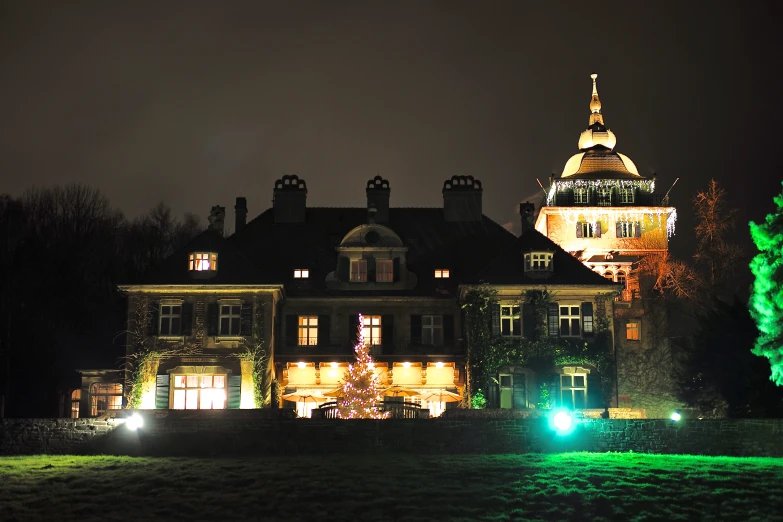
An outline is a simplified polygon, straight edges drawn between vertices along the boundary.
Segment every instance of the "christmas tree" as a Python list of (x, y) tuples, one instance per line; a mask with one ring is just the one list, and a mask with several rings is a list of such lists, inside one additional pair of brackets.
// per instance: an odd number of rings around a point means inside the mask
[(359, 314), (359, 324), (358, 341), (354, 348), (356, 355), (356, 362), (349, 366), (344, 379), (340, 387), (342, 393), (338, 403), (340, 417), (347, 419), (358, 419), (363, 418), (378, 419), (387, 417), (388, 412), (379, 412), (375, 406), (383, 400), (377, 385), (377, 377), (374, 372), (374, 364), (363, 339), (362, 333), (363, 317)]
[(778, 207), (776, 212), (766, 216), (766, 222), (761, 224), (750, 223), (751, 236), (760, 253), (753, 258), (750, 267), (755, 279), (750, 300), (750, 312), (756, 322), (759, 332), (759, 336), (752, 351), (756, 355), (768, 358), (771, 366), (771, 380), (778, 385), (783, 385), (783, 193), (774, 197), (774, 201)]

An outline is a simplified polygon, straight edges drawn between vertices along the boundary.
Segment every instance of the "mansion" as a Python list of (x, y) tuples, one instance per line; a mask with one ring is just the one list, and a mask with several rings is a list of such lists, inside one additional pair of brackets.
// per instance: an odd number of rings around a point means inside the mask
[[(236, 198), (233, 235), (225, 234), (225, 207), (212, 207), (208, 228), (140, 283), (121, 287), (128, 297), (128, 368), (81, 371), (82, 386), (72, 392), (72, 416), (96, 416), (124, 406), (146, 409), (295, 408), (300, 416), (310, 416), (320, 401), (290, 403), (282, 395), (295, 393), (320, 398), (337, 388), (354, 356), (359, 333), (372, 357), (380, 386), (400, 386), (420, 393), (407, 401), (445, 391), (467, 398), (482, 394), (490, 408), (534, 409), (561, 406), (577, 409), (642, 408), (648, 416), (661, 415), (669, 401), (665, 382), (646, 387), (629, 368), (639, 368), (641, 354), (668, 343), (665, 320), (646, 304), (645, 260), (665, 254), (676, 214), (664, 196), (655, 193), (655, 179), (642, 176), (628, 157), (614, 151), (616, 136), (605, 126), (594, 76), (588, 128), (579, 137), (579, 152), (569, 159), (561, 175), (552, 177), (545, 204), (537, 213), (532, 203), (520, 203), (521, 236), (516, 236), (482, 213), (482, 182), (470, 176), (453, 176), (442, 183), (443, 205), (435, 208), (408, 208), (391, 206), (391, 182), (378, 176), (365, 182), (366, 201), (354, 208), (307, 207), (307, 181), (295, 175), (284, 176), (273, 184), (273, 205), (249, 221), (247, 199)], [(458, 403), (428, 401), (420, 406), (435, 417)], [(501, 349), (515, 355), (491, 367), (480, 356)], [(487, 305), (483, 315), (471, 311), (478, 295)]]

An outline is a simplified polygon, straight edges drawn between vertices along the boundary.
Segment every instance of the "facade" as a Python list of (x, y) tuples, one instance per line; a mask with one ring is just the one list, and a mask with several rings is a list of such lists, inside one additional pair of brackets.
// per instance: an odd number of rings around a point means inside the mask
[(605, 124), (596, 83), (597, 75), (592, 74), (593, 85), (588, 128), (581, 133), (578, 143), (579, 151), (569, 159), (560, 175), (551, 177), (546, 203), (537, 217), (536, 228), (590, 268), (610, 280), (622, 285), (622, 292), (615, 302), (614, 315), (617, 336), (619, 391), (622, 404), (646, 409), (648, 416), (666, 415), (677, 405), (673, 398), (671, 378), (673, 362), (668, 340), (668, 324), (665, 306), (654, 290), (658, 263), (666, 259), (669, 238), (674, 232), (676, 209), (669, 204), (668, 195), (655, 192), (656, 176), (642, 176), (631, 159), (615, 150), (616, 136)]

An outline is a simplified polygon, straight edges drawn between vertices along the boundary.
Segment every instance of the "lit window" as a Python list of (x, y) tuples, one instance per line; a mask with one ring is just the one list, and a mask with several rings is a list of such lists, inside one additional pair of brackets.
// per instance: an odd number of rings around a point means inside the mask
[(364, 343), (366, 346), (375, 345), (381, 345), (381, 333), (382, 331), (381, 316), (363, 316), (363, 321), (361, 333), (363, 338)]
[(560, 336), (568, 337), (569, 336), (576, 337), (581, 335), (581, 321), (580, 306), (576, 305), (562, 306), (562, 304), (559, 308), (560, 327), (559, 325)]
[(71, 396), (71, 407), (70, 418), (79, 418), (80, 405), (81, 395), (81, 390), (77, 389), (72, 391)]
[(225, 381), (226, 383), (226, 375), (174, 375), (173, 409), (225, 409), (226, 399)]
[(636, 232), (636, 228), (638, 224), (627, 222), (617, 222), (616, 227), (617, 238), (631, 238), (637, 236)]
[(217, 253), (191, 253), (189, 256), (189, 271), (217, 271)]
[(434, 277), (437, 278), (449, 278), (450, 276), (450, 270), (448, 269), (436, 269), (434, 272)]
[(443, 344), (443, 325), (442, 316), (422, 316), (422, 344), (427, 345), (439, 346)]
[(367, 282), (367, 260), (352, 260), (350, 267), (350, 281), (355, 282)]
[(573, 193), (574, 197), (574, 204), (587, 204), (589, 200), (588, 199), (588, 188), (575, 188)]
[(318, 316), (298, 316), (298, 345), (303, 346), (316, 346), (318, 343)]
[(586, 407), (587, 387), (587, 381), (586, 374), (563, 374), (561, 377), (561, 406), (565, 408), (574, 409), (582, 409)]
[(122, 385), (115, 383), (93, 383), (90, 388), (90, 402), (91, 416), (99, 416), (104, 414), (110, 410), (118, 410), (122, 408)]
[(219, 325), (220, 323), (219, 335), (224, 336), (240, 336), (241, 305), (237, 304), (220, 304), (220, 310)]
[(162, 336), (179, 336), (181, 333), (181, 305), (161, 304), (160, 316), (159, 335)]
[(393, 282), (393, 260), (376, 260), (376, 282)]
[(598, 206), (611, 206), (611, 187), (600, 187), (596, 189), (597, 201)]
[(614, 276), (613, 272), (609, 271), (608, 271), (604, 273), (603, 276), (610, 281), (614, 281)]
[(309, 278), (309, 269), (295, 269), (294, 272), (294, 278), (300, 278), (305, 279)]
[(516, 337), (522, 336), (520, 314), (520, 306), (500, 305), (500, 330), (501, 336)]
[(621, 284), (625, 287), (627, 283), (626, 273), (622, 271), (618, 271), (617, 273), (616, 282)]
[(577, 237), (590, 238), (596, 237), (600, 237), (600, 229), (596, 223), (579, 222), (577, 225)]
[(552, 260), (553, 254), (550, 252), (532, 252), (524, 254), (525, 268), (524, 267), (525, 272), (532, 271), (542, 271), (540, 272), (552, 271)]
[(640, 341), (639, 322), (628, 322), (626, 325), (626, 339), (632, 341)]
[(622, 204), (629, 204), (634, 202), (634, 188), (619, 188), (618, 191), (619, 202)]

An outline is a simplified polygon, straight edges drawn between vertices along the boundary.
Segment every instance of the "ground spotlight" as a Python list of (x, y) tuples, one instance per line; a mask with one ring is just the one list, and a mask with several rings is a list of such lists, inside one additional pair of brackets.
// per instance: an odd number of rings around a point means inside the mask
[(139, 414), (135, 413), (127, 419), (125, 424), (130, 430), (134, 431), (143, 426), (143, 418)]
[(567, 435), (571, 433), (575, 427), (575, 420), (571, 412), (566, 409), (554, 410), (550, 415), (549, 420), (549, 427), (555, 431), (557, 435)]
[(670, 417), (672, 421), (676, 422), (680, 420), (681, 418), (681, 414), (677, 411), (676, 411), (672, 413)]

